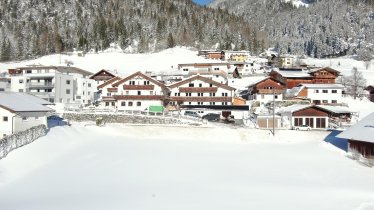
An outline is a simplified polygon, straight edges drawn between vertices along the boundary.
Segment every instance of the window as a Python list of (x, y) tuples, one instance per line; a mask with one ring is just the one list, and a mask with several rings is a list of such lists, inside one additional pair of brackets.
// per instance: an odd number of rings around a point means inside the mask
[(32, 73), (32, 70), (27, 70), (26, 73), (28, 74)]
[(66, 89), (66, 94), (70, 94), (70, 89)]
[(322, 90), (323, 93), (328, 93), (328, 90)]
[(337, 90), (332, 90), (332, 93), (337, 93)]
[(70, 85), (70, 80), (66, 80), (66, 84), (69, 85)]
[(210, 102), (210, 105), (215, 105), (215, 102)]
[(121, 106), (126, 106), (126, 102), (121, 102)]
[(128, 102), (128, 106), (133, 106), (133, 102)]
[(278, 99), (278, 95), (275, 95), (275, 99)]
[(115, 106), (115, 102), (111, 102), (111, 105), (114, 106)]
[(137, 95), (141, 95), (141, 91), (137, 91)]
[(214, 68), (214, 70), (221, 70), (218, 68)]
[(141, 102), (137, 102), (137, 106), (141, 106)]
[(222, 102), (222, 105), (228, 105), (228, 103), (226, 102)]
[(7, 122), (8, 121), (8, 117), (6, 116), (4, 116), (3, 119), (4, 122)]
[(105, 106), (109, 106), (109, 102), (105, 102)]
[(327, 104), (328, 102), (328, 100), (322, 100), (322, 103)]
[(213, 85), (211, 84), (208, 86), (213, 87)]
[(150, 91), (150, 95), (153, 95), (155, 93), (152, 91)]
[(23, 91), (23, 89), (19, 89), (19, 92), (22, 93)]
[(202, 84), (200, 82), (199, 87), (202, 87)]
[(186, 93), (186, 96), (191, 96), (191, 93)]
[(215, 93), (210, 93), (211, 98), (212, 97), (215, 97)]
[(189, 87), (194, 87), (194, 84), (193, 83), (189, 83)]
[(294, 118), (294, 126), (299, 126), (303, 125), (303, 118)]
[(224, 97), (227, 97), (228, 95), (228, 93), (222, 93), (223, 98)]
[(108, 91), (107, 96), (110, 97), (111, 95), (110, 91), (109, 93)]
[(52, 92), (52, 89), (48, 89), (44, 92)]
[(184, 68), (183, 71), (188, 71), (188, 68)]
[(151, 83), (148, 81), (144, 81), (144, 85), (149, 85)]
[(76, 96), (76, 99), (79, 99), (77, 100), (81, 99), (81, 96)]
[(128, 95), (129, 95), (129, 91), (126, 91), (125, 94)]
[(83, 95), (85, 95), (85, 91), (83, 91)]
[(202, 93), (198, 93), (198, 97), (199, 96), (201, 97), (205, 95)]
[(88, 95), (90, 95), (90, 92), (88, 90)]
[(23, 122), (24, 121), (27, 121), (29, 119), (26, 117), (22, 117)]
[(25, 80), (21, 79), (19, 81), (20, 84), (24, 83), (24, 81)]
[(318, 93), (319, 93), (319, 90), (316, 90), (313, 92)]
[(135, 85), (135, 81), (130, 81), (130, 85)]
[(337, 102), (337, 100), (332, 100), (331, 103), (336, 104)]
[(91, 87), (91, 83), (88, 83), (88, 87)]

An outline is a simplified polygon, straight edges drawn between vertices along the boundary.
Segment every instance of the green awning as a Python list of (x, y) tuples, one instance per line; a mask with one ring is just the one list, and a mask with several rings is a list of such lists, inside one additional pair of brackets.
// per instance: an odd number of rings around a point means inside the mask
[(164, 107), (162, 106), (149, 106), (149, 112), (153, 112), (162, 113), (164, 111)]

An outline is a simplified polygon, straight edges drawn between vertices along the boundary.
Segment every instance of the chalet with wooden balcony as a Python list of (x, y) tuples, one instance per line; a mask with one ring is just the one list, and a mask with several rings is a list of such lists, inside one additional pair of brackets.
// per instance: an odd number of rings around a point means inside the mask
[(170, 103), (173, 105), (179, 104), (180, 105), (232, 105), (235, 88), (229, 86), (225, 84), (220, 83), (208, 78), (199, 75), (188, 78), (182, 81), (169, 86), (170, 94)]
[(269, 76), (285, 84), (286, 84), (287, 89), (290, 89), (302, 83), (305, 84), (334, 84), (336, 80), (340, 73), (337, 71), (333, 69), (327, 67), (325, 68), (324, 68), (308, 71), (300, 69), (289, 69), (285, 70), (273, 71), (269, 74)]
[[(146, 75), (141, 72), (137, 72), (116, 82), (112, 86), (108, 91), (112, 91), (111, 96), (114, 100), (116, 104), (116, 108), (119, 110), (147, 110), (151, 106), (163, 106), (166, 100), (167, 90), (166, 86), (162, 83)], [(110, 106), (110, 103), (106, 103), (106, 105)]]
[(114, 86), (112, 85), (122, 79), (119, 77), (115, 77), (111, 79), (110, 79), (98, 86), (98, 90), (99, 96), (100, 94), (99, 100), (101, 103), (100, 105), (103, 107), (108, 107), (115, 108), (116, 106), (116, 100), (112, 96), (118, 92), (118, 88), (116, 87), (112, 87)]
[(98, 86), (102, 84), (111, 79), (116, 77), (117, 76), (107, 70), (103, 70), (105, 69), (101, 70), (90, 77), (90, 79), (95, 80)]
[(283, 93), (285, 90), (285, 84), (282, 83), (270, 77), (266, 77), (268, 78), (263, 79), (248, 86), (248, 100), (253, 100), (258, 101), (262, 103), (266, 103), (273, 100), (278, 101), (282, 101), (283, 99)]

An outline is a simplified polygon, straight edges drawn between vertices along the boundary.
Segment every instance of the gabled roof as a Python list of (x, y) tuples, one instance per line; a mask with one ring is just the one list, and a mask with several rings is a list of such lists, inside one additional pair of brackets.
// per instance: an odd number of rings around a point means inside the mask
[(356, 124), (336, 136), (340, 138), (365, 142), (374, 143), (374, 112), (373, 112), (362, 120), (360, 121)]
[(146, 75), (139, 71), (126, 77), (122, 79), (114, 84), (113, 83), (113, 87), (116, 87), (133, 78), (137, 76), (139, 76), (163, 88), (167, 87), (162, 83)]
[(340, 74), (340, 72), (336, 70), (329, 67), (325, 67), (323, 68), (322, 68), (310, 70), (311, 75), (312, 74), (316, 72), (324, 70), (325, 71), (336, 73)]
[(176, 83), (173, 84), (168, 87), (173, 88), (178, 87), (180, 86), (191, 82), (197, 80), (203, 81), (207, 83), (211, 83), (211, 84), (224, 89), (229, 90), (236, 90), (236, 89), (232, 87), (225, 84), (222, 84), (220, 83), (205, 77), (199, 75), (195, 75), (197, 76), (194, 76)]
[(92, 79), (96, 76), (102, 74), (100, 73), (106, 72), (104, 73), (110, 76), (115, 77), (117, 76), (113, 74), (107, 70), (103, 69), (99, 71), (90, 77), (90, 79)]
[(193, 71), (189, 71), (188, 75), (191, 76), (198, 75), (196, 74), (211, 76), (215, 75), (219, 75), (225, 78), (226, 79), (228, 78), (228, 74), (224, 71), (223, 70), (215, 71), (199, 70), (191, 70)]
[(286, 95), (286, 96), (290, 98), (295, 97), (297, 97), (301, 91), (306, 87), (304, 86), (298, 86), (294, 87), (290, 89), (287, 90)]
[(293, 105), (281, 108), (278, 112), (279, 113), (292, 113), (303, 110), (309, 108), (313, 107), (315, 105), (307, 104), (295, 104)]
[(0, 107), (5, 109), (13, 113), (22, 112), (48, 112), (53, 111), (53, 110), (43, 105), (44, 104), (50, 104), (50, 102), (44, 100), (31, 95), (26, 94), (22, 93), (6, 92), (0, 92)]
[(115, 82), (119, 80), (121, 80), (121, 78), (119, 77), (115, 77), (105, 82), (97, 87), (98, 89), (106, 87), (106, 86)]
[(266, 77), (264, 78), (254, 82), (247, 86), (248, 87), (256, 86), (256, 85), (269, 79), (274, 81), (275, 82), (282, 84), (280, 85), (285, 85), (285, 84), (271, 77)]

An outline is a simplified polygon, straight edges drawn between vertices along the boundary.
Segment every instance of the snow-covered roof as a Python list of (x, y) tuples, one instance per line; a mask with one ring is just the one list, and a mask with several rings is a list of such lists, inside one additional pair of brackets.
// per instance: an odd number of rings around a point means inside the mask
[(374, 112), (373, 112), (355, 125), (349, 128), (345, 131), (339, 134), (337, 137), (345, 139), (348, 139), (360, 141), (374, 143)]
[(316, 106), (322, 109), (326, 110), (330, 112), (331, 112), (338, 114), (350, 113), (354, 112), (350, 110), (346, 107), (342, 106), (338, 106), (322, 105), (318, 105)]
[(43, 105), (47, 105), (51, 103), (44, 100), (31, 95), (26, 94), (22, 93), (4, 92), (0, 92), (0, 107), (1, 107), (12, 112), (48, 112), (53, 111), (53, 110)]
[(304, 86), (297, 86), (295, 87), (291, 88), (293, 89), (288, 89), (286, 93), (286, 97), (294, 97), (298, 96), (301, 90), (303, 90)]
[(297, 86), (303, 86), (307, 88), (314, 89), (318, 89), (322, 88), (329, 89), (344, 89), (344, 86), (341, 84), (300, 84)]
[(313, 106), (314, 105), (306, 104), (295, 104), (290, 106), (284, 107), (278, 110), (278, 113), (282, 114), (283, 113), (293, 113), (297, 111), (305, 109)]
[(301, 78), (299, 77), (306, 78), (310, 78), (314, 77), (312, 76), (307, 72), (301, 71), (287, 71), (281, 70), (283, 71), (276, 71), (284, 77), (291, 78)]

